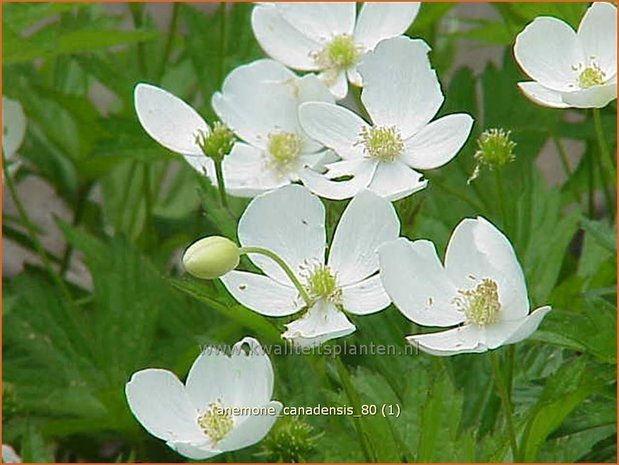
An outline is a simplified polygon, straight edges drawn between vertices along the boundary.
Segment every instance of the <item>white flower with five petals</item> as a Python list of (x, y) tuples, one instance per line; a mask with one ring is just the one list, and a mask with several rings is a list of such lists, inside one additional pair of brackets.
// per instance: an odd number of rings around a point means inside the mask
[(235, 195), (252, 196), (298, 181), (303, 182), (308, 174), (318, 174), (312, 169), (320, 167), (323, 159), (328, 151), (321, 145), (308, 137), (301, 128), (298, 119), (299, 104), (310, 101), (334, 103), (333, 97), (315, 75), (308, 75), (300, 78), (278, 62), (266, 58), (238, 67), (227, 76), (220, 91), (212, 96), (212, 106), (219, 117), (243, 141), (236, 143), (229, 155), (224, 158), (224, 173), (228, 190)]
[(357, 86), (362, 86), (362, 80), (357, 70), (357, 65), (366, 53), (372, 50), (381, 40), (402, 35), (411, 25), (418, 13), (420, 2), (365, 3), (356, 18), (356, 4), (352, 2), (296, 3), (274, 2), (257, 5), (252, 14), (252, 25), (255, 36), (263, 49), (273, 58), (293, 69), (318, 72), (320, 77), (329, 87), (336, 98), (341, 99), (347, 95), (348, 81)]
[[(359, 67), (364, 83), (361, 99), (371, 119), (371, 124), (344, 107), (317, 102), (300, 105), (299, 116), (302, 127), (310, 136), (336, 152), (343, 160), (325, 165), (327, 172), (322, 175), (310, 175), (304, 182), (312, 191), (326, 198), (338, 199), (349, 198), (361, 189), (368, 189), (390, 200), (401, 199), (426, 187), (427, 182), (417, 170), (427, 170), (437, 168), (449, 162), (457, 153), (468, 138), (474, 120), (467, 114), (451, 114), (430, 122), (441, 106), (444, 99), (437, 77), (427, 57), (429, 49), (425, 41), (399, 37), (382, 41), (375, 50), (366, 56)], [(353, 176), (349, 181), (336, 181), (343, 176)]]
[(602, 108), (617, 97), (617, 8), (610, 3), (594, 2), (586, 12), (576, 32), (568, 24), (554, 17), (538, 17), (517, 36), (514, 48), (515, 58), (525, 72), (533, 81), (518, 83), (520, 88), (528, 98), (540, 105), (557, 108)]
[(390, 300), (382, 287), (378, 274), (378, 260), (376, 250), (383, 242), (393, 240), (398, 236), (400, 226), (395, 210), (389, 202), (368, 191), (361, 192), (349, 203), (340, 220), (326, 259), (325, 209), (321, 201), (302, 186), (290, 185), (254, 198), (240, 219), (238, 231), (239, 241), (242, 247), (259, 247), (271, 250), (284, 260), (303, 284), (313, 303), (309, 307), (300, 297), (298, 291), (281, 268), (268, 257), (250, 253), (249, 258), (264, 274), (233, 270), (221, 278), (228, 291), (244, 306), (266, 316), (281, 317), (304, 311), (303, 316), (289, 324), (283, 337), (301, 346), (316, 346), (328, 340), (344, 336), (356, 330), (345, 314), (363, 315), (377, 312), (390, 305)]
[(206, 347), (191, 366), (185, 385), (170, 371), (159, 369), (145, 369), (134, 374), (124, 389), (131, 411), (150, 434), (165, 441), (168, 446), (183, 456), (196, 460), (205, 459), (227, 451), (237, 450), (257, 443), (269, 432), (282, 408), (282, 403), (271, 400), (273, 389), (273, 369), (269, 359), (255, 339), (246, 337), (232, 347), (231, 355), (226, 354), (213, 347)]
[(461, 325), (446, 331), (409, 336), (408, 341), (427, 353), (442, 356), (473, 352), (478, 353), (521, 341), (531, 335), (551, 308), (547, 306), (539, 308), (529, 313), (530, 307), (524, 277), (512, 247), (507, 238), (484, 218), (462, 220), (454, 231), (447, 247), (444, 265), (440, 262), (433, 243), (426, 240), (409, 241), (403, 237), (379, 247), (380, 273), (384, 287), (398, 309), (410, 320), (420, 325), (443, 327)]

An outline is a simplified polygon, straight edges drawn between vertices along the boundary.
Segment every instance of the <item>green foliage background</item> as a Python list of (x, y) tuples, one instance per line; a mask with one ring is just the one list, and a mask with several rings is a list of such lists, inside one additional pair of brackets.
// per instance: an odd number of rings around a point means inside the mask
[[(29, 121), (26, 139), (18, 154), (25, 160), (12, 182), (35, 176), (49, 184), (74, 215), (71, 222), (57, 221), (67, 243), (63, 255), (42, 249), (38, 238), (45, 232), (22, 215), (3, 214), (3, 237), (44, 258), (39, 265), (27, 265), (20, 274), (3, 278), (3, 380), (2, 407), (3, 442), (16, 446), (25, 461), (179, 461), (183, 459), (144, 431), (128, 410), (122, 389), (133, 372), (146, 367), (166, 367), (184, 377), (201, 344), (234, 342), (250, 334), (265, 344), (282, 344), (279, 334), (285, 321), (266, 318), (238, 305), (218, 282), (200, 282), (181, 274), (177, 252), (197, 238), (216, 233), (235, 239), (236, 224), (220, 209), (215, 187), (145, 135), (134, 113), (132, 94), (136, 82), (155, 83), (193, 103), (210, 122), (215, 118), (209, 100), (232, 68), (263, 56), (251, 33), (251, 4), (236, 4), (207, 13), (189, 4), (174, 4), (169, 29), (160, 29), (145, 4), (129, 4), (130, 15), (113, 14), (102, 4), (41, 3), (35, 4), (3, 3), (3, 94), (21, 102)], [(442, 251), (452, 229), (463, 217), (483, 215), (501, 228), (512, 241), (524, 268), (533, 306), (549, 303), (554, 309), (530, 340), (497, 352), (511, 386), (521, 461), (616, 462), (616, 263), (615, 182), (603, 171), (591, 113), (547, 110), (524, 99), (515, 86), (524, 77), (512, 59), (511, 45), (516, 34), (537, 15), (554, 15), (577, 26), (587, 3), (495, 3), (497, 20), (465, 20), (453, 15), (453, 3), (424, 4), (408, 35), (424, 38), (432, 46), (431, 61), (437, 69), (447, 99), (441, 113), (469, 112), (476, 121), (470, 141), (452, 163), (429, 174), (430, 188), (396, 203), (406, 237), (433, 239)], [(420, 355), (344, 356), (349, 381), (333, 358), (315, 355), (272, 357), (276, 373), (275, 398), (289, 405), (399, 404), (401, 417), (305, 417), (304, 438), (313, 437), (298, 459), (310, 461), (511, 461), (508, 434), (486, 354), (438, 358)], [(492, 126), (510, 130), (516, 145), (516, 160), (501, 172), (485, 172), (468, 186), (478, 134)], [(345, 343), (395, 344), (404, 352), (404, 335), (422, 331), (393, 309), (353, 320), (359, 329)], [(551, 188), (535, 164), (544, 144), (565, 138), (584, 142), (585, 153), (563, 184)], [(490, 64), (477, 76), (467, 67), (453, 68), (457, 42), (466, 38), (474, 47), (501, 46), (505, 49), (501, 67)], [(219, 461), (290, 460), (280, 438), (287, 437), (284, 420), (264, 443), (215, 458)], [(94, 281), (92, 291), (66, 280), (68, 260), (79, 251)], [(602, 110), (602, 124), (612, 154), (616, 148), (616, 104)], [(89, 93), (95, 83), (111, 95), (111, 107), (106, 112), (94, 105)], [(327, 202), (331, 232), (346, 202)], [(231, 206), (239, 217), (248, 201), (236, 199)], [(444, 27), (455, 22), (469, 29)]]

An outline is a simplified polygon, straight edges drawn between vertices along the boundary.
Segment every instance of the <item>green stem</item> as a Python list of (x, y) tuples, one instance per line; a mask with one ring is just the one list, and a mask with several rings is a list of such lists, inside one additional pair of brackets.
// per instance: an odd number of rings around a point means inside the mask
[(253, 247), (241, 247), (239, 250), (240, 254), (250, 254), (252, 253), (264, 255), (276, 262), (292, 282), (305, 302), (308, 307), (314, 303), (312, 298), (311, 298), (302, 284), (287, 263), (278, 255), (270, 250), (260, 247)]
[[(83, 217), (88, 198), (92, 188), (92, 184), (88, 183), (78, 190), (76, 209), (74, 215), (72, 222), (72, 226), (75, 227), (79, 225)], [(60, 275), (64, 276), (68, 270), (73, 252), (73, 246), (69, 243), (67, 243), (63, 254), (60, 271)]]
[(148, 245), (148, 239), (150, 236), (152, 229), (152, 209), (153, 203), (151, 187), (151, 166), (147, 163), (143, 163), (143, 189), (145, 210), (144, 229)]
[(221, 204), (225, 209), (229, 211), (227, 196), (225, 185), (225, 181), (223, 171), (223, 164), (221, 159), (215, 159), (214, 162), (216, 174), (218, 190)]
[(604, 135), (604, 130), (602, 124), (600, 109), (594, 108), (593, 111), (593, 115), (598, 144), (601, 155), (603, 165), (607, 174), (611, 181), (611, 185), (614, 186), (616, 182), (617, 172), (616, 173), (615, 161), (611, 155)]
[(501, 372), (500, 366), (497, 353), (494, 351), (490, 351), (490, 357), (493, 375), (495, 383), (503, 408), (510, 441), (510, 445), (514, 462), (519, 462), (520, 460), (517, 443), (517, 439), (513, 422), (513, 415), (512, 406), (509, 393), (503, 376)]
[(368, 441), (364, 431), (361, 413), (361, 401), (358, 392), (355, 390), (347, 368), (339, 356), (335, 358), (337, 370), (339, 375), (345, 392), (354, 409), (356, 414), (353, 418), (355, 427), (364, 456), (367, 462), (376, 462), (377, 460), (376, 455)]
[(72, 301), (71, 295), (64, 281), (54, 268), (46, 251), (39, 238), (36, 227), (28, 215), (18, 194), (11, 176), (8, 171), (8, 164), (4, 152), (2, 154), (2, 168), (4, 176), (4, 180), (14, 202), (22, 222), (25, 227), (40, 258), (45, 269), (69, 303)]
[(503, 171), (501, 167), (495, 168), (495, 174), (497, 187), (499, 206), (500, 211), (502, 218), (503, 228), (507, 229), (508, 225), (507, 224), (508, 217), (505, 204), (505, 198), (503, 176)]
[(552, 135), (553, 141), (557, 149), (562, 166), (567, 179), (571, 178), (572, 172), (567, 154), (560, 140), (556, 135)]

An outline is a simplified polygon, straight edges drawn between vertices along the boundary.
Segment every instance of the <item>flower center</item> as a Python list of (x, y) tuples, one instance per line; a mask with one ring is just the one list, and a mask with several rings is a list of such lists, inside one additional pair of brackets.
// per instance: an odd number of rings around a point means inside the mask
[(214, 442), (218, 442), (224, 438), (233, 428), (234, 422), (231, 416), (223, 408), (219, 402), (214, 402), (209, 404), (208, 408), (203, 414), (199, 416), (197, 422), (200, 427)]
[(393, 161), (401, 154), (404, 149), (404, 145), (399, 132), (395, 127), (363, 127), (360, 134), (360, 142), (364, 147), (364, 151), (371, 157), (380, 161), (389, 162)]
[(340, 301), (342, 292), (337, 285), (337, 279), (335, 275), (328, 266), (318, 265), (307, 275), (307, 287), (310, 295), (315, 298), (323, 298), (337, 304)]
[(581, 89), (585, 89), (604, 84), (605, 80), (605, 74), (596, 63), (584, 69), (579, 75), (578, 78), (578, 83)]
[(317, 65), (324, 69), (347, 69), (356, 63), (360, 54), (360, 50), (355, 44), (353, 38), (347, 34), (342, 34), (334, 37), (330, 42), (326, 44), (320, 52), (315, 53), (314, 58)]
[(488, 279), (483, 279), (474, 289), (466, 290), (458, 290), (459, 295), (452, 300), (458, 308), (465, 313), (468, 323), (472, 322), (480, 326), (484, 326), (496, 322), (501, 308), (498, 295), (498, 287), (495, 281)]
[(271, 163), (278, 171), (285, 172), (289, 170), (291, 166), (297, 159), (301, 149), (302, 140), (297, 134), (286, 132), (282, 132), (268, 135), (267, 150), (271, 158)]

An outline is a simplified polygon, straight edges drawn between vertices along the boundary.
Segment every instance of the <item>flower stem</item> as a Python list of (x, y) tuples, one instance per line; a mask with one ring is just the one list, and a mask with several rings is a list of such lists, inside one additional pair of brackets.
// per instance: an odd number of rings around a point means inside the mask
[(367, 462), (376, 462), (377, 460), (376, 455), (367, 440), (366, 434), (363, 427), (362, 417), (359, 416), (361, 411), (361, 400), (357, 391), (355, 390), (347, 368), (339, 356), (335, 358), (336, 367), (346, 395), (357, 413), (353, 418), (362, 451)]
[(599, 149), (601, 153), (602, 163), (608, 175), (611, 179), (611, 185), (615, 185), (617, 174), (615, 164), (613, 159), (609, 151), (607, 143), (604, 134), (601, 117), (600, 110), (594, 107), (593, 112), (593, 116)]
[(228, 206), (226, 190), (225, 185), (225, 181), (223, 173), (222, 159), (215, 159), (214, 162), (216, 174), (219, 195), (221, 204), (224, 209), (229, 210)]
[(250, 254), (252, 253), (264, 255), (276, 262), (292, 282), (305, 302), (308, 307), (314, 303), (304, 287), (287, 263), (278, 255), (274, 252), (268, 249), (260, 247), (251, 247), (241, 247), (239, 250), (240, 254)]
[(520, 462), (516, 435), (513, 423), (513, 417), (512, 406), (510, 398), (510, 393), (507, 388), (501, 369), (497, 353), (493, 350), (490, 354), (490, 358), (493, 375), (495, 383), (503, 408), (510, 441), (510, 445), (514, 462)]
[(503, 179), (503, 171), (501, 167), (495, 168), (495, 173), (497, 188), (499, 204), (499, 208), (501, 213), (503, 226), (504, 229), (507, 229), (507, 223), (508, 217), (505, 204), (504, 184)]

